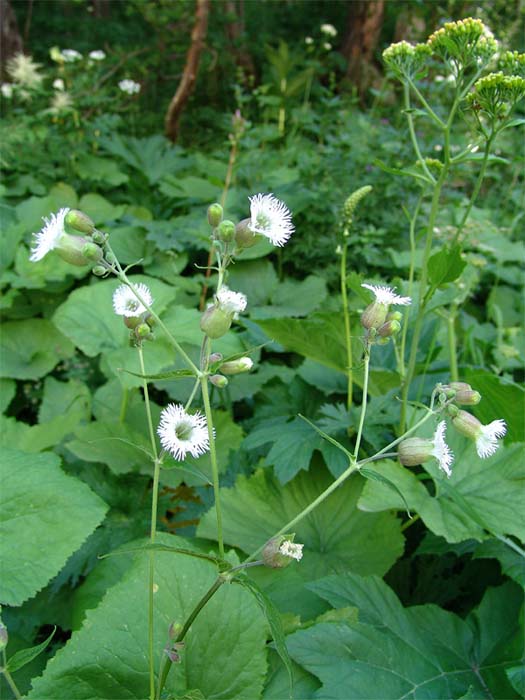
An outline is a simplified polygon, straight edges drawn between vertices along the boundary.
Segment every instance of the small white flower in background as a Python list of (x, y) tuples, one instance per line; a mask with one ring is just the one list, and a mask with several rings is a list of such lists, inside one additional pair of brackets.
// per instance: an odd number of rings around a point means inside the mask
[(197, 457), (209, 450), (209, 439), (206, 418), (199, 412), (188, 414), (182, 405), (169, 404), (161, 413), (159, 425), (157, 431), (162, 447), (173, 456), (176, 460), (183, 461), (188, 453), (193, 457)]
[(12, 84), (8, 83), (2, 83), (0, 89), (1, 94), (4, 98), (9, 99), (12, 97), (13, 92), (13, 88)]
[(82, 54), (74, 49), (65, 49), (61, 51), (61, 56), (64, 62), (74, 62), (78, 61), (82, 59)]
[(7, 73), (14, 82), (31, 89), (37, 88), (42, 84), (43, 76), (38, 71), (41, 65), (34, 62), (31, 57), (19, 52), (7, 62)]
[(483, 425), (476, 417), (464, 410), (459, 410), (452, 418), (452, 424), (460, 433), (475, 441), (477, 453), (480, 458), (485, 458), (489, 457), (495, 453), (499, 446), (498, 440), (506, 435), (507, 429), (505, 421), (501, 419), (496, 420), (487, 425)]
[(326, 23), (328, 24), (322, 24), (320, 28), (321, 33), (325, 34), (326, 36), (335, 37), (338, 33), (336, 28), (331, 24)]
[(124, 79), (117, 84), (121, 91), (131, 95), (140, 92), (141, 88), (140, 84), (130, 79)]
[(451, 474), (451, 466), (454, 459), (454, 455), (445, 441), (446, 423), (445, 421), (441, 421), (438, 425), (433, 437), (433, 449), (431, 454), (435, 457), (438, 462), (439, 466), (450, 478)]
[[(116, 314), (127, 317), (135, 317), (139, 316), (146, 311), (145, 307), (136, 297), (131, 289), (126, 285), (120, 285), (113, 294), (113, 306)], [(150, 307), (153, 303), (153, 298), (149, 289), (144, 283), (133, 284), (133, 287), (146, 303)]]
[(323, 48), (327, 51), (330, 51), (332, 48), (332, 44), (328, 42), (324, 42), (323, 44)]
[(73, 107), (73, 101), (69, 93), (57, 91), (54, 95), (52, 101), (51, 100), (50, 112), (56, 115), (69, 110)]
[(46, 254), (57, 247), (61, 238), (65, 232), (64, 227), (64, 220), (70, 208), (61, 208), (56, 215), (52, 213), (49, 218), (43, 217), (44, 226), (38, 233), (33, 233), (34, 239), (30, 257), (30, 262), (36, 262), (44, 258)]
[(106, 53), (102, 50), (94, 50), (89, 53), (89, 58), (95, 61), (101, 61), (105, 59), (106, 57)]
[(220, 307), (225, 313), (232, 314), (237, 314), (245, 311), (247, 304), (247, 298), (243, 293), (232, 291), (228, 287), (223, 285), (216, 295), (216, 299)]
[(279, 550), (282, 555), (287, 556), (296, 560), (300, 561), (303, 555), (302, 551), (304, 546), (303, 544), (295, 543), (288, 540), (285, 540), (280, 546)]
[(306, 45), (310, 45), (309, 46), (314, 44), (314, 40), (312, 37), (308, 36), (306, 36), (304, 41)]
[(392, 288), (384, 286), (377, 286), (364, 283), (361, 286), (373, 292), (376, 298), (376, 302), (385, 305), (411, 305), (411, 297), (402, 297), (394, 293), (395, 288)]
[(54, 80), (52, 85), (55, 90), (59, 90), (62, 91), (65, 89), (65, 85), (63, 79), (59, 78), (58, 78)]
[(271, 194), (258, 194), (250, 198), (250, 211), (251, 217), (250, 228), (253, 233), (264, 235), (276, 246), (283, 246), (287, 242), (294, 231), (291, 212), (286, 205)]

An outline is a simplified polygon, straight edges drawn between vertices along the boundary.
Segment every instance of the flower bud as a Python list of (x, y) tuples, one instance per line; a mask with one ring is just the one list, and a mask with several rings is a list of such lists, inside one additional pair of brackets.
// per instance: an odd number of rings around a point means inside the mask
[(399, 332), (401, 328), (401, 324), (396, 320), (390, 320), (385, 323), (378, 329), (378, 333), (381, 337), (386, 338), (395, 335)]
[(218, 352), (215, 352), (210, 354), (209, 358), (209, 362), (211, 363), (215, 363), (220, 361), (224, 358), (222, 354)]
[(201, 329), (209, 338), (214, 339), (222, 337), (230, 329), (233, 318), (233, 314), (226, 313), (215, 305), (211, 305), (206, 309), (201, 317), (200, 324)]
[(458, 410), (457, 414), (452, 419), (452, 424), (460, 434), (475, 440), (478, 436), (483, 426), (479, 420), (474, 416), (466, 411), (462, 410)]
[(468, 391), (472, 390), (472, 389), (471, 385), (465, 382), (451, 382), (446, 386), (449, 388), (454, 390), (455, 391)]
[(398, 460), (405, 466), (417, 466), (427, 461), (432, 455), (434, 445), (432, 440), (420, 438), (408, 438), (400, 443), (398, 447)]
[(461, 390), (456, 392), (454, 399), (455, 402), (460, 405), (469, 405), (473, 406), (478, 404), (482, 398), (480, 393), (476, 391), (472, 390)]
[(65, 217), (65, 223), (75, 230), (87, 234), (92, 234), (95, 228), (94, 221), (83, 212), (78, 210), (70, 210)]
[(215, 203), (210, 205), (208, 209), (207, 216), (210, 226), (214, 228), (218, 227), (222, 220), (223, 214), (223, 207), (219, 203)]
[(85, 237), (70, 235), (64, 232), (60, 237), (56, 250), (60, 257), (67, 262), (76, 266), (82, 266), (90, 264), (92, 261), (85, 256), (83, 251), (86, 245), (90, 243)]
[(82, 249), (82, 253), (85, 258), (90, 261), (95, 262), (99, 262), (103, 256), (103, 252), (101, 248), (96, 244), (90, 241), (88, 241)]
[(106, 254), (106, 260), (109, 264), (113, 265), (117, 262), (117, 258), (116, 257), (113, 253), (108, 251)]
[(398, 311), (392, 311), (394, 312), (389, 312), (387, 316), (387, 321), (401, 321), (403, 317), (402, 313)]
[(228, 379), (220, 374), (216, 374), (209, 377), (209, 381), (215, 386), (221, 389), (226, 387), (228, 384)]
[(92, 268), (92, 273), (96, 275), (101, 277), (105, 275), (107, 271), (105, 267), (101, 265), (96, 266)]
[(235, 230), (235, 240), (238, 247), (242, 249), (251, 247), (257, 243), (257, 236), (252, 231), (250, 227), (251, 219), (247, 218), (237, 224)]
[(0, 620), (0, 651), (2, 651), (7, 646), (8, 640), (8, 632), (6, 626)]
[(250, 371), (253, 367), (253, 361), (248, 357), (243, 357), (236, 360), (226, 362), (221, 365), (220, 369), (223, 374), (229, 375), (233, 375)]
[(379, 329), (385, 322), (388, 311), (388, 307), (384, 304), (377, 302), (372, 302), (365, 310), (361, 316), (361, 323), (364, 328), (368, 330), (373, 329)]
[(135, 329), (135, 333), (137, 337), (143, 339), (149, 337), (151, 334), (151, 330), (148, 324), (142, 322), (137, 325)]
[(143, 320), (141, 316), (134, 316), (130, 317), (122, 316), (124, 323), (130, 330), (134, 330), (139, 324), (143, 323)]
[(104, 245), (109, 237), (107, 235), (97, 230), (95, 230), (92, 235), (92, 240), (96, 243), (100, 245)]
[(235, 225), (232, 221), (224, 220), (219, 224), (217, 233), (220, 240), (224, 242), (229, 242), (233, 240), (235, 236)]
[(293, 559), (301, 560), (303, 544), (294, 544), (293, 540), (295, 535), (290, 533), (289, 535), (280, 535), (269, 540), (264, 547), (262, 553), (262, 559), (266, 566), (273, 568), (285, 568), (291, 563)]

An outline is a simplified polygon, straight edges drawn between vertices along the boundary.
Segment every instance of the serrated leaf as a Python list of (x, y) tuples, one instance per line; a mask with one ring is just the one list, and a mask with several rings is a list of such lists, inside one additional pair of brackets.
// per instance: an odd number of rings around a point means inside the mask
[(102, 521), (107, 509), (106, 504), (79, 480), (62, 472), (59, 458), (51, 453), (32, 455), (3, 447), (0, 463), (0, 473), (2, 484), (0, 490), (1, 515), (0, 526), (0, 542), (2, 566), (2, 580), (0, 586), (0, 600), (10, 605), (19, 605), (32, 596), (55, 576), (67, 560)]
[(138, 469), (148, 473), (152, 470), (150, 453), (151, 445), (146, 433), (140, 433), (134, 430), (127, 424), (116, 421), (94, 421), (88, 425), (79, 427), (75, 432), (75, 439), (65, 445), (75, 456), (88, 462), (99, 462), (107, 465), (116, 474), (127, 473)]
[[(136, 554), (123, 578), (111, 588), (97, 608), (88, 611), (82, 628), (74, 633), (66, 646), (59, 651), (42, 676), (33, 680), (33, 690), (26, 696), (32, 700), (107, 700), (112, 697), (142, 700), (149, 696), (148, 658), (147, 654), (148, 620), (148, 579), (150, 552)], [(251, 595), (238, 586), (223, 585), (192, 624), (181, 657), (181, 663), (173, 666), (166, 687), (167, 691), (177, 695), (198, 690), (209, 700), (252, 700), (261, 694), (266, 664), (266, 622)], [(183, 623), (216, 578), (216, 567), (208, 562), (194, 558), (158, 552), (155, 557), (155, 577), (154, 644), (157, 675), (171, 622)], [(191, 543), (183, 539), (159, 533), (156, 540), (161, 544), (192, 548)]]
[(510, 698), (515, 697), (504, 673), (506, 667), (512, 667), (522, 656), (523, 636), (518, 617), (522, 596), (518, 587), (513, 584), (506, 584), (498, 589), (489, 589), (479, 607), (466, 621), (433, 605), (404, 608), (389, 587), (377, 577), (363, 577), (351, 573), (330, 576), (308, 586), (336, 609), (351, 605), (359, 608), (359, 622), (321, 623), (297, 632), (286, 638), (292, 658), (318, 677), (323, 684), (318, 697), (346, 700), (415, 700), (422, 697), (437, 698), (460, 698), (474, 688), (477, 697)]
[(32, 319), (7, 322), (3, 324), (0, 336), (0, 375), (18, 379), (37, 379), (45, 375), (53, 369), (59, 362), (72, 356), (74, 352), (74, 347), (67, 337), (61, 333), (54, 324), (47, 319)]
[(40, 644), (30, 648), (19, 650), (8, 659), (7, 666), (8, 671), (14, 673), (28, 664), (34, 659), (43, 651), (44, 651), (51, 641), (56, 631), (56, 626), (47, 639)]

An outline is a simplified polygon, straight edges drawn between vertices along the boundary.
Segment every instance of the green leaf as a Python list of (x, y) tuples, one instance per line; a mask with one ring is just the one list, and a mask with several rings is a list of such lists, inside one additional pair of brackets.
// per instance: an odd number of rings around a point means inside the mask
[(399, 495), (403, 502), (405, 506), (407, 513), (408, 517), (411, 518), (409, 506), (402, 493), (398, 488), (395, 483), (391, 481), (381, 473), (373, 471), (363, 467), (359, 471), (360, 474), (367, 479), (379, 482), (384, 484), (395, 491)]
[(257, 306), (250, 314), (253, 319), (275, 318), (295, 316), (306, 316), (320, 306), (326, 298), (327, 294), (326, 281), (322, 278), (311, 274), (301, 282), (291, 279), (281, 283), (275, 288), (271, 296), (271, 303), (267, 306)]
[(34, 659), (43, 651), (44, 651), (51, 641), (56, 631), (56, 626), (47, 639), (40, 644), (30, 648), (24, 649), (18, 651), (10, 657), (7, 663), (7, 668), (12, 674), (28, 664)]
[[(112, 697), (142, 700), (149, 696), (148, 658), (145, 644), (148, 634), (148, 577), (150, 553), (143, 552), (136, 555), (122, 579), (110, 589), (97, 608), (87, 612), (83, 626), (57, 654), (42, 676), (33, 681), (33, 689), (27, 696), (32, 700), (107, 700)], [(238, 586), (222, 585), (193, 623), (181, 655), (181, 663), (174, 666), (168, 678), (167, 690), (181, 696), (188, 690), (199, 690), (207, 700), (252, 700), (260, 696), (266, 668), (266, 623), (251, 595)], [(159, 552), (155, 557), (155, 573), (154, 644), (157, 675), (171, 622), (183, 623), (215, 579), (217, 571), (214, 565), (199, 559)], [(192, 548), (190, 541), (159, 533), (156, 540), (161, 544)]]
[(254, 597), (268, 622), (276, 650), (280, 657), (288, 673), (289, 681), (289, 696), (292, 697), (293, 687), (293, 674), (292, 663), (286, 645), (285, 637), (279, 612), (271, 600), (254, 581), (248, 578), (235, 578), (234, 582), (246, 588)]
[[(451, 478), (447, 479), (437, 468), (429, 462), (425, 466), (431, 473), (438, 485), (437, 495), (433, 496), (411, 471), (394, 462), (386, 460), (370, 465), (369, 469), (376, 471), (394, 483), (402, 493), (411, 511), (417, 512), (430, 530), (450, 542), (458, 542), (470, 538), (481, 540), (485, 538), (485, 529), (496, 535), (510, 534), (525, 540), (525, 521), (515, 516), (522, 508), (522, 494), (518, 485), (525, 475), (524, 446), (501, 447), (493, 457), (483, 460), (477, 457), (473, 443), (452, 433), (448, 440), (456, 455)], [(359, 508), (368, 512), (405, 508), (400, 497), (384, 484), (368, 482), (359, 501)]]
[(494, 558), (498, 560), (500, 564), (502, 572), (514, 580), (520, 585), (525, 588), (525, 560), (522, 554), (513, 549), (502, 541), (493, 538), (484, 541), (477, 546), (473, 553), (473, 559), (486, 558)]
[(3, 448), (0, 463), (0, 473), (2, 484), (0, 490), (1, 517), (0, 526), (0, 554), (2, 562), (2, 581), (0, 587), (0, 600), (10, 605), (19, 605), (39, 591), (50, 579), (58, 573), (70, 555), (77, 550), (103, 519), (107, 509), (107, 505), (82, 482), (61, 472), (59, 458), (51, 453), (32, 455), (20, 451)]
[(52, 370), (59, 362), (70, 357), (74, 354), (74, 348), (72, 344), (57, 328), (53, 323), (44, 319), (30, 319), (18, 321), (4, 322), (0, 336), (0, 374), (11, 378), (32, 380), (40, 378)]
[(525, 664), (522, 664), (505, 669), (506, 674), (513, 688), (521, 699), (525, 696)]
[(59, 381), (49, 375), (44, 382), (43, 398), (38, 412), (39, 424), (45, 424), (59, 417), (63, 420), (66, 415), (69, 426), (81, 421), (89, 421), (91, 414), (91, 397), (89, 389), (86, 384), (76, 379), (72, 379), (67, 382)]
[[(284, 596), (286, 609), (296, 612), (293, 606), (302, 581), (314, 580), (329, 571), (343, 571), (349, 569), (365, 574), (374, 573), (381, 575), (387, 571), (403, 551), (403, 539), (400, 529), (400, 523), (391, 513), (383, 513), (378, 520), (375, 514), (363, 513), (355, 508), (363, 487), (363, 479), (356, 474), (346, 481), (311, 513), (293, 527), (296, 534), (295, 541), (305, 544), (303, 558), (299, 565), (291, 565), (279, 573), (279, 579), (275, 581), (275, 572), (269, 571), (268, 583), (286, 581), (286, 588), (276, 592), (274, 599)], [(258, 470), (250, 479), (240, 475), (234, 488), (221, 488), (224, 540), (250, 554), (259, 548), (288, 522), (302, 511), (334, 481), (325, 469), (317, 469), (307, 474), (301, 473), (283, 487), (268, 470)], [(216, 516), (213, 508), (203, 516), (197, 530), (198, 536), (216, 539)], [(266, 574), (258, 569), (253, 569), (258, 581)]]
[(109, 222), (117, 220), (121, 218), (125, 211), (126, 205), (114, 205), (108, 200), (101, 195), (96, 193), (87, 193), (80, 198), (78, 208), (90, 216), (96, 225), (103, 225)]
[(394, 700), (423, 698), (460, 698), (474, 688), (476, 694), (470, 697), (510, 699), (516, 697), (505, 675), (505, 669), (514, 666), (522, 656), (523, 638), (519, 618), (522, 596), (518, 587), (511, 584), (488, 590), (481, 604), (466, 620), (432, 605), (404, 608), (389, 587), (379, 578), (346, 574), (330, 576), (308, 586), (336, 609), (353, 605), (359, 608), (359, 622), (321, 623), (297, 632), (286, 638), (291, 657), (320, 679), (323, 685), (317, 697), (345, 700)]
[(119, 169), (117, 163), (113, 160), (86, 153), (81, 153), (77, 159), (73, 161), (73, 168), (81, 179), (104, 183), (113, 186), (117, 186), (129, 181), (129, 177)]
[(4, 378), (0, 378), (0, 413), (3, 413), (8, 407), (15, 395), (16, 391), (16, 382), (11, 379)]
[(444, 247), (438, 252), (431, 256), (428, 262), (427, 269), (430, 282), (435, 288), (458, 279), (466, 265), (466, 261), (461, 257), (461, 247), (457, 245), (450, 248)]

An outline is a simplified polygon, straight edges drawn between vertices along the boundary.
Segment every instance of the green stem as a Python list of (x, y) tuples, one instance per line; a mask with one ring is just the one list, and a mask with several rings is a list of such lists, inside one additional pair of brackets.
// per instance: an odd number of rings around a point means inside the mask
[(448, 343), (450, 368), (450, 379), (455, 382), (459, 379), (458, 373), (457, 354), (457, 347), (455, 327), (457, 308), (453, 307), (450, 311), (447, 317)]
[(415, 514), (415, 515), (405, 522), (401, 527), (401, 532), (403, 532), (414, 524), (420, 519), (420, 515), (419, 514)]
[(215, 503), (217, 526), (217, 538), (220, 556), (224, 558), (224, 549), (222, 525), (222, 515), (220, 499), (219, 480), (219, 475), (214, 434), (213, 423), (213, 419), (209, 397), (207, 377), (203, 375), (200, 380), (203, 400), (207, 424), (210, 449), (210, 455)]
[(129, 395), (129, 389), (126, 387), (124, 387), (122, 397), (119, 416), (119, 422), (124, 423), (126, 415), (128, 403)]
[(357, 461), (362, 435), (367, 406), (368, 383), (369, 377), (370, 347), (368, 342), (365, 347), (364, 360), (364, 378), (363, 382), (361, 410), (358, 429), (353, 457), (353, 462), (356, 463)]
[[(434, 111), (430, 106), (413, 81), (409, 77), (407, 82), (414, 92), (429, 115), (436, 124), (436, 125), (442, 129), (446, 129), (446, 125)], [(403, 87), (407, 87), (405, 83)]]
[[(408, 285), (408, 296), (413, 297), (413, 289), (415, 269), (416, 259), (416, 241), (415, 230), (423, 195), (421, 194), (416, 205), (414, 212), (410, 220), (409, 232), (410, 248), (409, 282)], [(405, 319), (402, 332), (400, 354), (400, 370), (401, 380), (405, 375), (405, 362), (407, 335), (409, 326), (408, 319)]]
[(431, 183), (435, 183), (436, 181), (429, 169), (421, 153), (414, 126), (414, 122), (411, 110), (409, 86), (408, 84), (404, 83), (404, 97), (405, 107), (410, 136), (412, 144), (419, 162), (428, 179)]
[(345, 239), (342, 248), (340, 272), (341, 288), (343, 312), (345, 331), (346, 357), (347, 365), (347, 408), (349, 411), (352, 405), (353, 383), (353, 371), (351, 326), (348, 301), (346, 271), (347, 259), (347, 249), (348, 245)]
[[(150, 543), (154, 544), (155, 540), (158, 503), (158, 490), (160, 471), (160, 465), (152, 419), (147, 380), (143, 379), (143, 388), (149, 433), (154, 461), (154, 472), (152, 496), (150, 538)], [(149, 552), (149, 573), (148, 596), (148, 641), (149, 663), (150, 696), (151, 700), (154, 700), (155, 692), (154, 636), (154, 549)], [(146, 375), (142, 346), (139, 344), (138, 349), (141, 371), (142, 375)]]
[(4, 663), (4, 669), (3, 667), (2, 672), (8, 685), (16, 700), (20, 700), (22, 697), (10, 673), (6, 667)]

